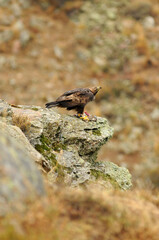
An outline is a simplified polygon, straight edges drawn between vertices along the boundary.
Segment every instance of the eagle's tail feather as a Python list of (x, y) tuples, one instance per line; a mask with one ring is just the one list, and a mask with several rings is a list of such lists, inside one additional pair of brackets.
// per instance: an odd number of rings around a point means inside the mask
[(55, 101), (56, 102), (52, 102), (46, 103), (45, 107), (46, 105), (46, 108), (50, 108), (55, 107), (59, 105), (59, 103)]

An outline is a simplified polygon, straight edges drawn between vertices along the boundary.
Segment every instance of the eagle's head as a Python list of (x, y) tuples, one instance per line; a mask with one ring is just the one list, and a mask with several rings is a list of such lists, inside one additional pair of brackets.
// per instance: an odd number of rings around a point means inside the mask
[(91, 92), (95, 95), (99, 92), (98, 91), (103, 87), (97, 86), (99, 87), (95, 87), (89, 88)]

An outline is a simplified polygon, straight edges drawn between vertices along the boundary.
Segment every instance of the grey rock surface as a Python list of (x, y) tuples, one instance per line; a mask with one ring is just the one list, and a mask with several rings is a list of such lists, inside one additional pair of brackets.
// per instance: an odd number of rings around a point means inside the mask
[(43, 180), (40, 172), (37, 168), (34, 161), (39, 158), (40, 153), (35, 153), (36, 151), (29, 143), (27, 139), (20, 129), (14, 126), (8, 125), (6, 123), (0, 122), (0, 215), (4, 214), (11, 210), (18, 208), (19, 206), (22, 207), (23, 201), (35, 198), (41, 196), (45, 196), (45, 190)]
[(21, 30), (20, 36), (20, 40), (21, 44), (23, 47), (26, 46), (31, 39), (31, 36), (29, 30), (23, 30), (22, 32)]
[[(83, 185), (87, 186), (91, 183), (97, 183), (107, 188), (112, 188), (129, 189), (131, 186), (131, 176), (126, 168), (121, 168), (110, 162), (96, 162), (98, 152), (102, 145), (106, 143), (113, 135), (113, 130), (109, 125), (106, 119), (98, 117), (96, 121), (92, 121), (86, 122), (74, 116), (66, 115), (61, 115), (52, 110), (45, 109), (35, 106), (10, 106), (3, 102), (0, 102), (1, 112), (1, 120), (4, 119), (7, 123), (16, 125), (23, 130), (32, 146), (41, 154), (41, 158), (38, 161), (46, 173), (50, 183), (59, 182), (72, 186), (76, 186)], [(10, 113), (10, 116), (4, 117), (4, 112)]]

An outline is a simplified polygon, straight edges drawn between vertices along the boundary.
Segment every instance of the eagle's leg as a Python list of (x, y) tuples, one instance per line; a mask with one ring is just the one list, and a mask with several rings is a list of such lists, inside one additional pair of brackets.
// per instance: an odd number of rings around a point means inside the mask
[(79, 106), (77, 107), (76, 108), (77, 112), (76, 116), (80, 118), (83, 116), (84, 106)]
[(84, 110), (84, 106), (82, 105), (80, 106), (79, 106), (76, 108), (77, 112), (77, 114), (79, 114), (83, 115)]
[(77, 111), (77, 115), (76, 116), (85, 121), (89, 121), (89, 119), (87, 115), (83, 115), (84, 110), (84, 106), (80, 106), (79, 108), (79, 105), (76, 109)]

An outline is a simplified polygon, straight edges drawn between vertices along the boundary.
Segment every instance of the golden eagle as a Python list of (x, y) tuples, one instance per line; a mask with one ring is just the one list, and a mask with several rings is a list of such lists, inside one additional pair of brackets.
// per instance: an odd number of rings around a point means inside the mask
[(90, 88), (79, 88), (71, 90), (66, 92), (56, 99), (56, 101), (52, 102), (46, 103), (46, 108), (58, 107), (65, 108), (68, 110), (70, 110), (75, 109), (79, 115), (80, 116), (83, 114), (85, 105), (89, 102), (94, 100), (95, 96), (97, 93), (101, 88), (102, 87), (94, 87)]

